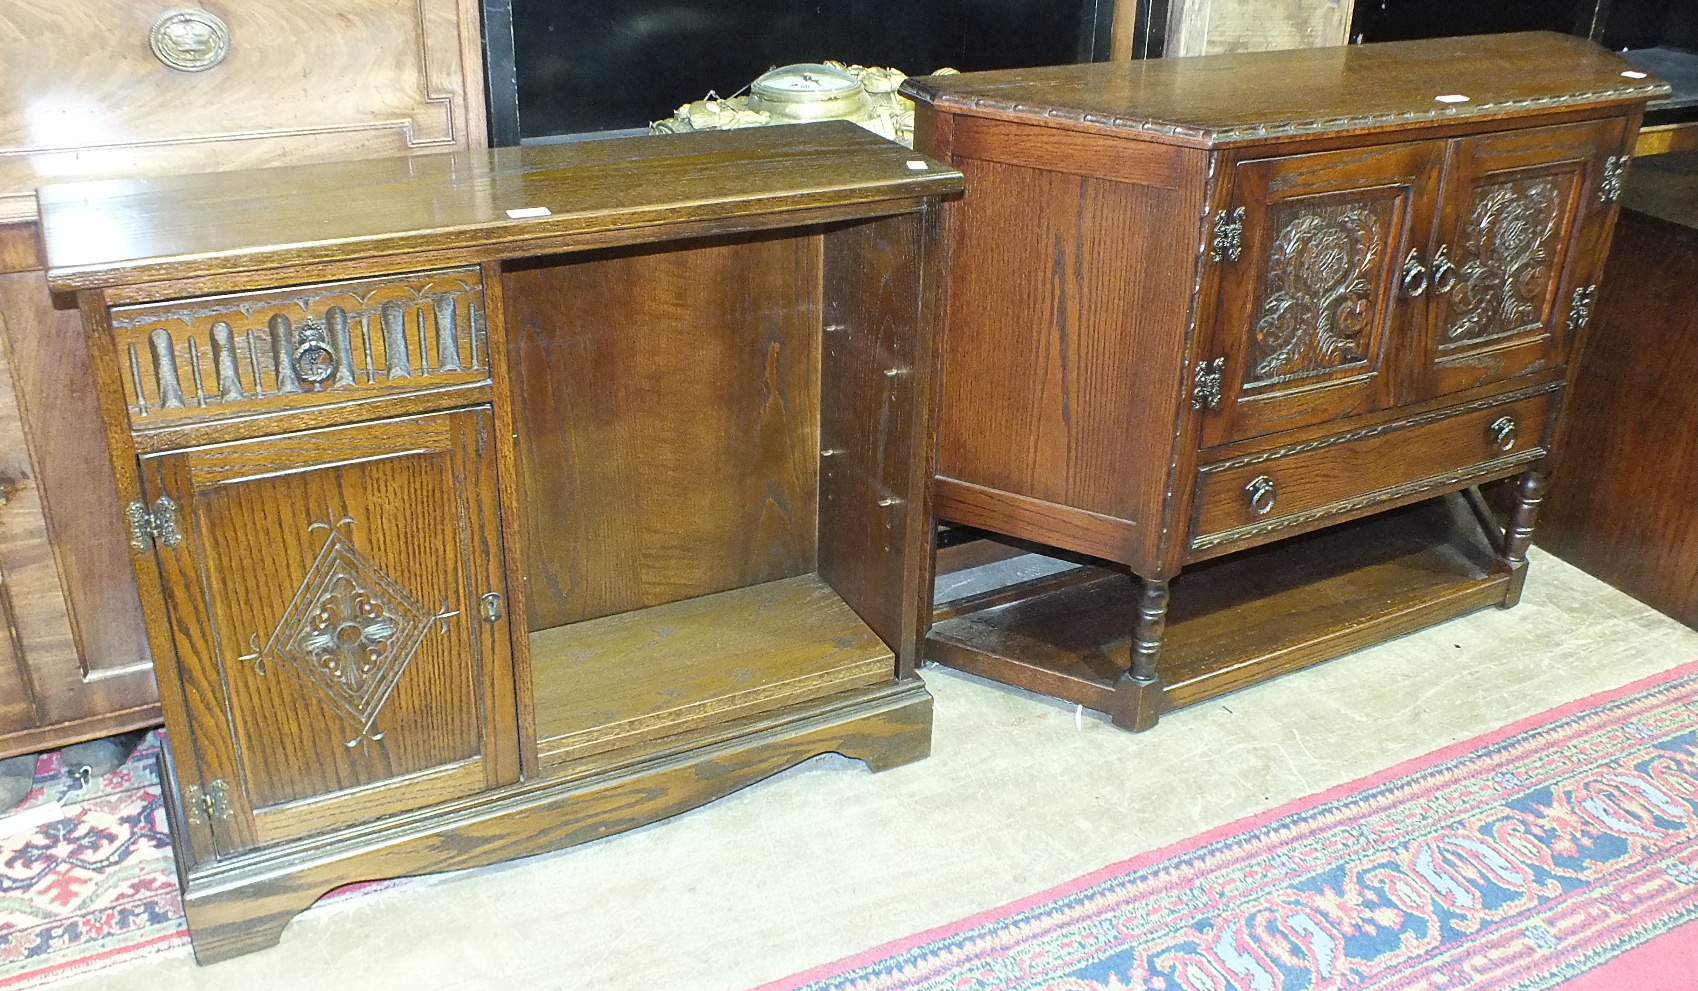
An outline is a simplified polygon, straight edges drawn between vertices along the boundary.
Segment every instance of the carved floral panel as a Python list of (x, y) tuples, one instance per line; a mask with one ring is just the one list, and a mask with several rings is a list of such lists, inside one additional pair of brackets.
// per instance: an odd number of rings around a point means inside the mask
[(1264, 386), (1323, 375), (1370, 361), (1372, 329), (1382, 306), (1382, 276), (1395, 200), (1389, 198), (1370, 201), (1288, 202), (1273, 207), (1268, 218), (1272, 235), (1256, 310), (1244, 383), (1248, 387)]
[(1556, 242), (1563, 200), (1560, 177), (1544, 177), (1486, 184), (1477, 187), (1471, 202), (1463, 241), (1456, 259), (1457, 281), (1448, 294), (1442, 344), (1456, 345), (1540, 330), (1545, 325), (1558, 259)]
[(378, 716), (417, 651), (434, 617), (411, 593), (365, 555), (340, 532), (334, 529), (264, 650), (263, 657), (288, 667), (364, 736), (382, 737), (372, 732)]

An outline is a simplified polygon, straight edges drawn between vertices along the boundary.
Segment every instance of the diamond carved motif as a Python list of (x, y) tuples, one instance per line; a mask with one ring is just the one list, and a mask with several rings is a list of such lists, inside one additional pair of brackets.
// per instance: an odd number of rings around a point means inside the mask
[(383, 734), (371, 732), (377, 718), (421, 644), (434, 617), (408, 590), (374, 563), (341, 533), (334, 529), (266, 647), (263, 655), (289, 668), (335, 710), (359, 729), (360, 736), (380, 740)]

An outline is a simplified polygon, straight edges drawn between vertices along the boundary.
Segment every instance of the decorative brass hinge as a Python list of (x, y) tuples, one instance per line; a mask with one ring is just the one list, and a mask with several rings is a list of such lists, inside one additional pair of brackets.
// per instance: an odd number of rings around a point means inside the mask
[(146, 552), (152, 549), (152, 541), (156, 539), (168, 547), (176, 547), (181, 543), (182, 535), (178, 524), (177, 503), (167, 496), (160, 496), (154, 503), (151, 512), (142, 502), (134, 501), (126, 505), (125, 514), (131, 531), (131, 544), (136, 552)]
[(1606, 204), (1615, 202), (1622, 193), (1624, 176), (1630, 159), (1628, 155), (1608, 156), (1600, 181), (1599, 190), (1600, 202)]
[(1245, 213), (1245, 208), (1241, 206), (1231, 211), (1221, 210), (1215, 216), (1211, 247), (1211, 261), (1216, 262), (1226, 261), (1235, 263), (1241, 255)]
[(1225, 358), (1218, 357), (1210, 361), (1199, 362), (1196, 368), (1192, 400), (1193, 410), (1216, 410), (1221, 406)]
[(1596, 284), (1576, 288), (1573, 294), (1567, 324), (1569, 334), (1577, 333), (1588, 324), (1596, 295)]
[(230, 785), (225, 779), (216, 779), (204, 787), (197, 784), (190, 784), (183, 789), (186, 817), (191, 824), (206, 825), (210, 822), (228, 820), (233, 816)]

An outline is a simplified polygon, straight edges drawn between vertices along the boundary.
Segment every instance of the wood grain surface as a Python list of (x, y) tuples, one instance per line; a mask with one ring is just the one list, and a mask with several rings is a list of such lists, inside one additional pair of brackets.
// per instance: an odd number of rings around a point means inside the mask
[[(1592, 329), (1578, 359), (1559, 454), (1534, 543), (1687, 624), (1698, 628), (1698, 311), (1690, 288), (1698, 283), (1698, 211), (1684, 225), (1625, 209), (1617, 226)], [(1689, 169), (1684, 195), (1698, 204), (1698, 169)], [(1642, 188), (1628, 201), (1636, 206), (1650, 197)], [(1644, 176), (1636, 173), (1628, 179), (1632, 189)], [(1678, 202), (1662, 207), (1668, 214), (1680, 208)]]
[[(187, 870), (184, 900), (197, 960), (207, 964), (275, 944), (287, 922), (326, 892), (354, 878), (391, 877), (468, 868), (572, 846), (663, 819), (735, 791), (819, 754), (834, 752), (865, 761), (876, 772), (921, 759), (930, 753), (931, 699), (916, 679), (853, 692), (728, 724), (682, 739), (681, 746), (613, 772), (585, 779), (555, 778), (531, 783), (244, 858)], [(181, 809), (172, 808), (173, 836), (182, 822)]]
[(895, 655), (818, 575), (805, 575), (532, 633), (531, 645), (541, 758), (548, 766), (840, 692), (891, 680)]
[[(1457, 496), (1427, 502), (1286, 542), (1190, 567), (1173, 582), (1159, 667), (1167, 708), (1189, 705), (1502, 600), (1509, 577), (1492, 573), (1492, 552)], [(1033, 596), (938, 623), (928, 643), (928, 659), (1108, 712), (1115, 710), (1115, 686), (1128, 667), (1139, 588), (1124, 575), (1098, 569), (1095, 581), (1075, 576)]]
[[(1299, 134), (1352, 135), (1382, 133), (1427, 124), (1496, 120), (1519, 114), (1575, 107), (1623, 107), (1671, 92), (1660, 80), (1623, 78), (1630, 64), (1586, 40), (1552, 33), (1533, 32), (1211, 56), (1206, 59), (1149, 59), (910, 78), (902, 91), (939, 108), (1003, 120), (1043, 119), (1045, 126), (1109, 133), (1136, 133), (1141, 139), (1197, 147), (1231, 146)], [(1440, 95), (1467, 96), (1467, 102), (1437, 102)]]
[[(950, 194), (962, 188), (959, 175), (843, 120), (786, 127), (639, 137), (193, 176), (78, 183), (45, 187), (39, 194), (50, 285), (70, 289), (361, 259), (369, 262), (410, 254), (412, 262), (390, 263), (392, 271), (442, 264), (424, 252), (447, 252), (455, 264), (541, 254), (592, 245), (655, 241), (654, 225), (696, 222), (705, 228), (779, 227), (810, 221), (809, 209), (824, 219), (906, 212), (899, 198)], [(549, 209), (548, 216), (509, 218), (508, 209)]]
[(817, 561), (820, 363), (820, 243), (817, 237), (747, 237), (642, 250), (581, 254), (514, 265), (504, 273), (526, 518), (529, 622), (532, 631), (813, 572)]
[(0, 753), (23, 753), (157, 723), (157, 694), (116, 489), (106, 465), (110, 457), (76, 309), (56, 309), (37, 271), (0, 275), (0, 321), (6, 367), (0, 377), (0, 520), (0, 562), (13, 657), (25, 676), (0, 719)]
[(149, 35), (157, 17), (178, 7), (146, 0), (15, 0), (0, 6), (0, 58), (7, 66), (8, 110), (0, 116), (0, 219), (26, 219), (35, 216), (34, 188), (45, 183), (82, 178), (213, 170), (480, 147), (486, 144), (480, 8), (476, 0), (277, 0), (263, 4), (220, 3), (206, 6), (230, 28), (229, 53), (220, 64), (196, 73), (167, 67), (149, 49)]
[[(1153, 565), (1174, 440), (1171, 431), (1127, 430), (1128, 423), (1174, 423), (1183, 391), (1171, 369), (1182, 363), (1197, 256), (1143, 232), (1157, 230), (1195, 231), (1202, 211), (1200, 183), (1181, 191), (956, 157), (974, 192), (954, 210), (950, 302), (944, 352), (938, 474), (960, 482), (1075, 508), (1136, 527), (1136, 537), (1114, 557)], [(1104, 548), (1065, 545), (1077, 551), (1100, 554)], [(1186, 164), (1200, 170), (1200, 158)]]
[[(235, 791), (235, 815), (214, 825), (222, 853), (433, 803), (516, 779), (517, 761), (505, 623), (486, 622), (481, 598), (503, 587), (489, 410), (485, 409), (266, 438), (152, 457), (143, 461), (150, 501), (167, 495), (181, 506), (182, 545), (157, 550), (175, 625), (179, 661), (222, 690), (226, 719), (198, 720), (188, 728), (203, 756), (202, 783), (223, 778)], [(216, 752), (231, 755), (228, 764), (207, 759)]]

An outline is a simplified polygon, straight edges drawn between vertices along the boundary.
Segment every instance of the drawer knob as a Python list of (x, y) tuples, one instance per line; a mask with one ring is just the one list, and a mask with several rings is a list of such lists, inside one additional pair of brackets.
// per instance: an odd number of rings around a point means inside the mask
[(230, 46), (230, 33), (227, 24), (215, 14), (202, 9), (183, 9), (167, 12), (156, 19), (149, 32), (149, 46), (160, 62), (170, 68), (187, 72), (203, 71), (218, 65), (227, 56)]
[(1251, 509), (1258, 516), (1267, 515), (1274, 507), (1277, 496), (1277, 489), (1275, 481), (1264, 474), (1251, 480), (1245, 487)]
[(1402, 274), (1402, 295), (1407, 298), (1415, 298), (1421, 296), (1428, 287), (1429, 276), (1426, 267), (1421, 263), (1417, 250), (1412, 248), (1405, 259)]
[(1492, 422), (1488, 428), (1488, 436), (1494, 446), (1500, 451), (1506, 452), (1513, 448), (1518, 438), (1518, 428), (1514, 419), (1508, 416), (1503, 416)]

